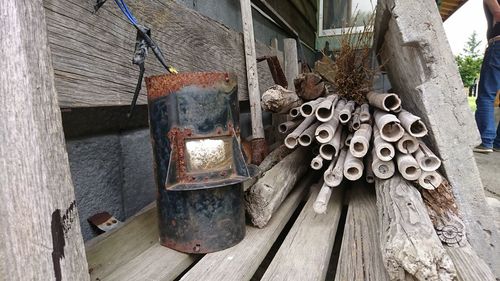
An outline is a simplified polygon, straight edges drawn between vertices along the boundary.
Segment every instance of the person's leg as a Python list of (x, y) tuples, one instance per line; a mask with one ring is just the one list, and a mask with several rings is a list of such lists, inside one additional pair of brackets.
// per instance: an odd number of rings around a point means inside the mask
[(481, 74), (479, 84), (479, 91), (476, 103), (477, 107), (475, 116), (477, 125), (482, 138), (482, 146), (489, 148), (493, 148), (493, 143), (496, 136), (496, 129), (494, 115), (494, 110), (493, 106), (496, 93), (499, 88), (500, 80), (500, 42), (496, 42), (489, 46), (485, 54), (481, 70)]
[(493, 146), (496, 149), (494, 150), (500, 151), (500, 123), (499, 121), (497, 128), (496, 135), (497, 133)]

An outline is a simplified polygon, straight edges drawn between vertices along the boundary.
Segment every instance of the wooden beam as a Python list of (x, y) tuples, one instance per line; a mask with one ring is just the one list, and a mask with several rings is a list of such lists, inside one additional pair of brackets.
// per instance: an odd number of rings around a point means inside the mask
[(253, 275), (270, 250), (273, 244), (298, 206), (304, 196), (304, 192), (309, 186), (311, 176), (302, 181), (286, 199), (281, 206), (268, 225), (264, 229), (259, 229), (252, 227), (247, 227), (245, 239), (235, 246), (222, 251), (205, 255), (200, 261), (181, 278), (182, 281), (215, 280), (250, 280)]
[(61, 115), (54, 86), (54, 74), (50, 57), (47, 35), (45, 14), (41, 0), (29, 1), (1, 1), (0, 8), (0, 55), (0, 187), (0, 278), (6, 278), (10, 280), (89, 280), (84, 248), (61, 121)]
[[(65, 0), (43, 0), (47, 16), (47, 25), (55, 75), (55, 82), (61, 107), (85, 107), (130, 105), (138, 74), (137, 68), (131, 63), (135, 42), (136, 32), (112, 1), (108, 1), (97, 13), (93, 13), (93, 1)], [(248, 100), (245, 60), (242, 34), (232, 30), (219, 23), (173, 1), (165, 0), (127, 1), (127, 3), (140, 23), (151, 28), (153, 38), (162, 49), (167, 61), (181, 72), (192, 71), (225, 71), (237, 73), (240, 100)], [(260, 85), (264, 88), (272, 86), (273, 82), (266, 64), (259, 64), (258, 68)], [(146, 60), (146, 75), (166, 73), (151, 53)], [(271, 55), (272, 49), (264, 44), (256, 43), (256, 56)], [(146, 104), (145, 84), (137, 104)]]
[(312, 190), (308, 200), (269, 266), (261, 280), (325, 280), (326, 275), (342, 209), (343, 193), (343, 188), (335, 188), (332, 193), (326, 213), (319, 215), (314, 212), (313, 206), (322, 184), (317, 184)]
[(456, 267), (459, 281), (466, 281), (470, 280), (479, 281), (492, 281), (497, 280), (489, 267), (477, 254), (468, 243), (465, 247), (445, 247), (448, 253)]
[[(240, 5), (242, 17), (243, 33), (244, 41), (246, 73), (247, 78), (248, 92), (250, 104), (252, 133), (253, 141), (257, 139), (265, 139), (262, 117), (261, 101), (260, 98), (259, 82), (257, 74), (257, 67), (254, 34), (252, 12), (250, 0), (240, 0)], [(256, 164), (260, 164), (263, 159), (259, 159)], [(252, 151), (254, 151), (254, 147), (252, 147)]]
[(381, 281), (390, 280), (382, 259), (382, 255), (380, 250), (378, 233), (380, 232), (379, 222), (377, 216), (376, 197), (373, 188), (369, 185), (365, 183), (364, 185), (359, 182), (355, 182), (349, 192), (346, 198), (350, 198), (343, 236), (339, 260), (337, 266), (335, 281), (349, 280), (356, 281)]

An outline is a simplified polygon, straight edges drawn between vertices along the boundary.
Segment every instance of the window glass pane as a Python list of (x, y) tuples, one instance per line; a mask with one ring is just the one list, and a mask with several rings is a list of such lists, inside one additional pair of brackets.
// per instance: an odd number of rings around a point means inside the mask
[(351, 21), (355, 20), (356, 13), (358, 13), (354, 26), (363, 26), (369, 19), (375, 7), (377, 0), (323, 0), (323, 30), (347, 27)]

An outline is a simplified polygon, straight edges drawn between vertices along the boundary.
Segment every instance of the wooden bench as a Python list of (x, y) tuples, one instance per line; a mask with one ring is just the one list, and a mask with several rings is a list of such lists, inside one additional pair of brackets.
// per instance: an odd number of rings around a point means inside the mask
[(309, 183), (317, 179), (309, 175), (301, 181), (283, 203), (268, 225), (263, 230), (248, 225), (245, 239), (234, 247), (219, 252), (203, 255), (190, 255), (181, 253), (162, 246), (158, 242), (156, 205), (152, 204), (114, 231), (102, 235), (86, 244), (91, 280), (267, 280), (325, 280), (325, 278), (339, 280), (389, 280), (383, 265), (378, 247), (376, 198), (372, 185), (359, 183), (334, 190), (326, 214), (320, 215), (314, 213), (312, 205), (321, 186)]

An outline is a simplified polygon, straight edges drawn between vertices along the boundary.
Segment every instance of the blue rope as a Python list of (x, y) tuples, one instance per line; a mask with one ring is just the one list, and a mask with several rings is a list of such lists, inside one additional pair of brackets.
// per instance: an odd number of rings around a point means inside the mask
[(115, 2), (122, 12), (127, 18), (130, 22), (131, 24), (135, 26), (138, 25), (137, 19), (134, 17), (123, 0), (115, 0)]

